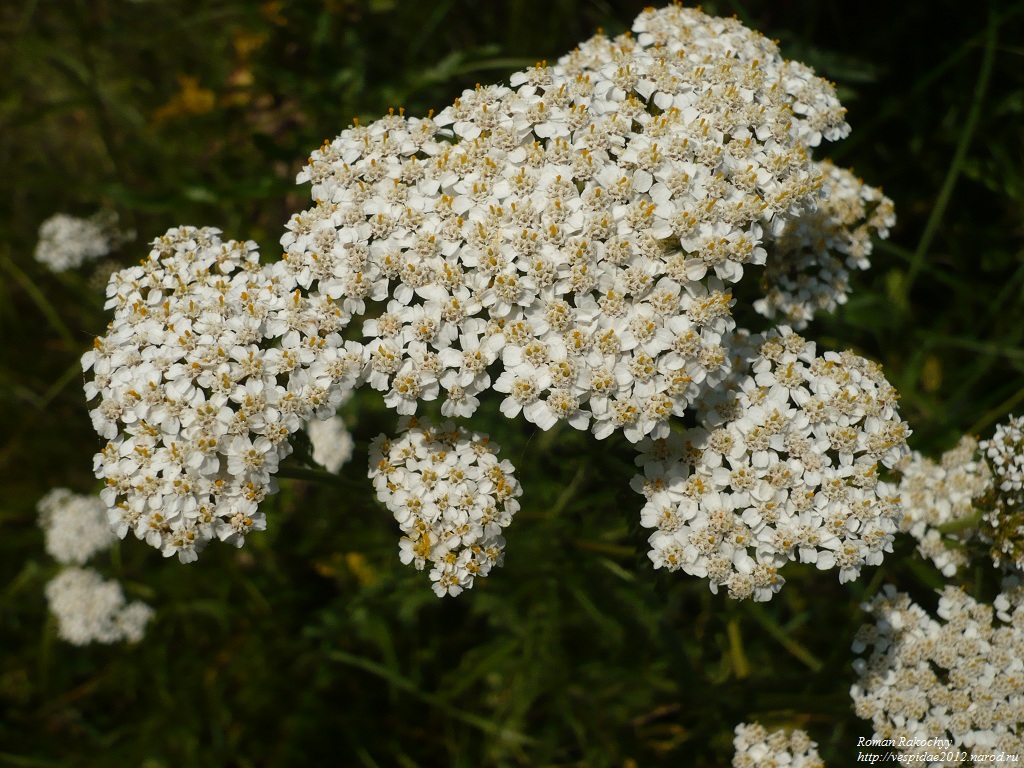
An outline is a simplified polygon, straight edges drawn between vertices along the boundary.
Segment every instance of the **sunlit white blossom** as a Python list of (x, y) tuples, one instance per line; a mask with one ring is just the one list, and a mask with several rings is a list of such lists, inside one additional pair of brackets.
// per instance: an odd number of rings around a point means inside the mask
[[(992, 476), (984, 462), (978, 458), (978, 440), (970, 436), (964, 436), (955, 448), (943, 454), (938, 463), (915, 451), (897, 466), (902, 476), (898, 488), (903, 512), (899, 527), (918, 541), (918, 552), (933, 563), (948, 578), (968, 561), (964, 543), (975, 535), (976, 527), (970, 523), (975, 514), (975, 506), (993, 487)], [(958, 524), (964, 526), (960, 530), (944, 533), (939, 529)]]
[[(543, 63), (512, 76), (507, 86), (481, 86), (463, 93), (452, 106), (425, 120), (394, 112), (370, 125), (354, 125), (313, 153), (298, 181), (310, 183), (315, 206), (294, 216), (282, 241), (286, 268), (300, 286), (338, 301), (340, 328), (359, 317), (368, 382), (398, 414), (413, 415), (421, 403), (441, 398), (445, 416), (471, 417), (487, 388), (504, 396), (500, 412), (547, 429), (562, 421), (602, 438), (619, 431), (632, 441), (667, 435), (669, 418), (685, 414), (701, 391), (713, 389), (729, 372), (722, 339), (734, 330), (732, 285), (767, 258), (767, 247), (819, 206), (833, 230), (853, 227), (822, 186), (881, 208), (880, 201), (811, 159), (812, 147), (844, 137), (849, 129), (832, 86), (802, 65), (782, 59), (774, 43), (732, 19), (714, 19), (696, 10), (673, 6), (640, 14), (629, 37), (593, 37), (551, 67)], [(839, 235), (822, 248), (853, 253), (850, 237)]]
[(412, 419), (404, 422), (396, 439), (380, 435), (371, 445), (369, 473), (379, 498), (395, 516), (403, 533), (400, 544), (401, 560), (421, 570), (429, 566), (434, 590), (439, 596), (456, 595), (472, 587), (475, 579), (488, 575), (492, 567), (502, 565), (505, 540), (500, 534), (520, 508), (517, 498), (522, 492), (511, 463), (497, 458), (500, 447), (485, 435), (471, 432), (449, 421), (433, 426)]
[(731, 597), (769, 600), (785, 583), (778, 570), (789, 560), (812, 563), (819, 569), (838, 569), (840, 581), (856, 579), (863, 565), (879, 565), (884, 552), (891, 551), (899, 508), (895, 488), (880, 479), (880, 470), (894, 466), (906, 453), (907, 425), (898, 418), (895, 392), (877, 365), (851, 353), (815, 355), (815, 345), (785, 329), (759, 340), (737, 341), (735, 345), (750, 344), (750, 375), (734, 379), (708, 402), (699, 426), (661, 439), (640, 442), (637, 462), (644, 470), (631, 485), (648, 500), (641, 513), (641, 526), (656, 529), (649, 539), (653, 565), (708, 579), (712, 592), (725, 585)]
[[(935, 616), (890, 585), (863, 607), (875, 621), (862, 627), (853, 642), (853, 652), (870, 654), (853, 662), (859, 681), (850, 689), (857, 715), (873, 724), (875, 739), (904, 739), (903, 743), (935, 744), (934, 739), (950, 739), (956, 749), (943, 751), (950, 758), (928, 761), (918, 756), (924, 766), (952, 766), (964, 763), (955, 754), (964, 749), (971, 755), (1005, 754), (1018, 756), (1024, 752), (1020, 723), (1024, 720), (1024, 608), (1019, 590), (1002, 593), (991, 606), (975, 600), (960, 589), (949, 585), (942, 591)], [(938, 753), (934, 746), (898, 747), (897, 752), (909, 756)]]
[(260, 264), (254, 242), (220, 241), (218, 229), (174, 228), (153, 243), (153, 249), (141, 265), (116, 272), (108, 283), (106, 307), (115, 311), (106, 333), (83, 358), (87, 400), (98, 401), (91, 412), (94, 427), (109, 443), (94, 457), (95, 472), (107, 484), (101, 495), (108, 506), (110, 524), (121, 538), (130, 531), (164, 553), (189, 562), (214, 537), (241, 546), (247, 533), (266, 527), (259, 503), (277, 488), (273, 477), (281, 460), (291, 452), (288, 437), (309, 419), (333, 415), (344, 394), (343, 387), (362, 371), (362, 352), (344, 343), (331, 324), (341, 310), (330, 299), (301, 293), (283, 262), (267, 268)]

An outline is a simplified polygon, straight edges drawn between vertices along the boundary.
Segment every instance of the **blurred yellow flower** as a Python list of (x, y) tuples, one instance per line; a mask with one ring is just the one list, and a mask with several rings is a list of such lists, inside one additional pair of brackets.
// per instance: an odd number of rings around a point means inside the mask
[(153, 123), (160, 124), (176, 118), (184, 116), (204, 114), (213, 110), (216, 103), (216, 97), (213, 91), (200, 87), (197, 78), (185, 75), (177, 75), (180, 91), (173, 95), (168, 102), (154, 110), (152, 117)]

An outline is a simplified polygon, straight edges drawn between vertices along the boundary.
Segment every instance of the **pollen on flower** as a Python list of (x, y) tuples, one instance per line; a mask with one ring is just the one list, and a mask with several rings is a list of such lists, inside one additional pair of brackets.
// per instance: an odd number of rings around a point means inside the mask
[(499, 447), (485, 435), (470, 432), (452, 422), (444, 422), (437, 426), (405, 419), (398, 438), (377, 437), (371, 445), (369, 475), (380, 499), (394, 515), (403, 533), (400, 545), (401, 561), (422, 570), (430, 565), (430, 577), (439, 596), (454, 595), (472, 587), (475, 579), (489, 574), (491, 567), (502, 564), (505, 539), (500, 535), (519, 508), (517, 497), (523, 493), (510, 462), (498, 460)]
[(328, 373), (344, 355), (357, 354), (362, 369), (362, 348), (321, 329), (330, 316), (299, 289), (288, 262), (261, 266), (253, 243), (222, 242), (217, 229), (174, 228), (156, 241), (143, 264), (113, 274), (107, 289), (107, 308), (115, 311), (107, 333), (81, 360), (94, 377), (85, 385), (88, 399), (100, 401), (91, 413), (95, 429), (110, 442), (95, 458), (96, 474), (108, 483), (103, 495), (111, 525), (122, 538), (130, 531), (167, 555), (189, 562), (215, 537), (241, 545), (247, 535), (266, 526), (257, 504), (270, 492), (279, 461), (292, 451), (286, 437), (298, 430), (306, 419), (332, 416), (348, 385), (357, 378), (343, 365), (340, 377)]
[(889, 584), (863, 607), (873, 621), (861, 627), (854, 639), (852, 651), (863, 656), (853, 661), (858, 680), (850, 690), (856, 715), (871, 722), (875, 739), (893, 739), (905, 761), (928, 760), (924, 755), (935, 752), (934, 740), (947, 739), (974, 760), (993, 754), (1018, 755), (1024, 753), (1024, 740), (1020, 732), (1020, 714), (1024, 701), (1021, 682), (1024, 671), (1024, 610), (1020, 586), (1005, 588), (990, 605), (976, 600), (957, 587), (947, 586), (940, 594), (935, 616)]
[[(785, 328), (766, 337), (734, 340), (736, 346), (748, 345), (750, 375), (734, 377), (727, 387), (703, 400), (701, 426), (640, 443), (637, 462), (644, 470), (631, 484), (647, 501), (641, 513), (641, 525), (655, 529), (649, 540), (653, 565), (708, 578), (712, 592), (724, 585), (735, 599), (769, 600), (785, 583), (777, 571), (790, 559), (813, 564), (820, 569), (838, 569), (841, 582), (856, 578), (863, 564), (876, 564), (892, 546), (898, 511), (896, 490), (878, 478), (878, 465), (893, 467), (908, 451), (902, 438), (881, 451), (872, 437), (882, 432), (903, 435), (908, 431), (896, 412), (891, 388), (874, 365), (854, 355), (815, 356), (815, 346)], [(811, 419), (806, 404), (822, 403)]]

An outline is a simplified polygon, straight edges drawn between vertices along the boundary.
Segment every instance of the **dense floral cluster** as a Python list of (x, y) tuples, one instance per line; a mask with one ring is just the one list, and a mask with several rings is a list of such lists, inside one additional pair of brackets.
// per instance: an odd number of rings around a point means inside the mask
[(994, 493), (988, 508), (983, 515), (983, 536), (992, 542), (991, 554), (996, 566), (1004, 565), (1024, 571), (1024, 474), (1024, 419), (1010, 416), (1007, 423), (998, 425), (992, 438), (979, 444), (979, 449), (987, 460), (993, 476)]
[(402, 562), (422, 569), (431, 563), (430, 577), (437, 595), (455, 595), (472, 587), (475, 578), (486, 576), (492, 567), (502, 563), (505, 540), (500, 535), (519, 508), (517, 498), (522, 491), (510, 462), (497, 460), (499, 447), (484, 435), (470, 432), (448, 421), (436, 426), (422, 424), (413, 419), (406, 421), (399, 437), (393, 440), (382, 434), (373, 441), (370, 452), (370, 474), (379, 499), (392, 511), (403, 532), (400, 547)]
[[(964, 436), (955, 448), (944, 453), (938, 463), (915, 452), (897, 466), (902, 475), (898, 488), (903, 512), (899, 529), (917, 539), (919, 554), (932, 562), (947, 577), (953, 576), (968, 560), (963, 543), (975, 533), (972, 521), (977, 501), (986, 496), (992, 488), (992, 477), (984, 462), (978, 459), (978, 441), (970, 436)], [(938, 529), (951, 526), (961, 523), (965, 528), (944, 534)]]
[(92, 643), (139, 642), (144, 635), (146, 626), (153, 614), (153, 609), (139, 601), (127, 603), (120, 585), (116, 581), (103, 579), (95, 570), (68, 566), (46, 585), (46, 594), (51, 611), (57, 619), (59, 636), (74, 645), (85, 645)]
[(69, 489), (57, 488), (45, 495), (37, 504), (39, 515), (38, 521), (45, 534), (47, 552), (59, 563), (66, 566), (47, 585), (45, 590), (51, 611), (57, 619), (59, 636), (73, 644), (84, 645), (91, 642), (110, 643), (126, 640), (136, 642), (142, 638), (146, 625), (153, 613), (150, 607), (140, 602), (126, 603), (121, 587), (116, 581), (106, 580), (93, 569), (80, 567), (102, 550), (107, 549), (115, 539), (107, 521), (106, 506), (99, 497), (73, 494)]
[[(737, 597), (769, 598), (783, 583), (775, 570), (791, 558), (837, 568), (846, 581), (889, 546), (893, 502), (875, 470), (899, 457), (906, 431), (894, 413), (894, 393), (874, 366), (850, 354), (814, 357), (814, 348), (789, 332), (760, 337), (763, 349), (749, 349), (750, 333), (735, 326), (733, 285), (762, 265), (766, 295), (753, 309), (800, 323), (846, 299), (847, 270), (866, 268), (872, 234), (884, 236), (892, 222), (892, 202), (845, 171), (812, 159), (812, 148), (849, 132), (833, 87), (802, 64), (784, 60), (773, 42), (737, 22), (675, 6), (641, 13), (629, 34), (611, 40), (599, 34), (551, 66), (543, 62), (510, 77), (509, 85), (480, 86), (423, 120), (393, 113), (367, 126), (354, 125), (314, 152), (297, 180), (310, 183), (314, 205), (288, 222), (281, 261), (260, 266), (253, 244), (221, 243), (215, 230), (172, 229), (141, 266), (115, 274), (107, 291), (115, 321), (82, 363), (94, 373), (87, 387), (95, 428), (110, 442), (95, 460), (114, 526), (188, 562), (214, 536), (241, 544), (248, 531), (265, 526), (256, 505), (273, 487), (272, 477), (302, 422), (333, 416), (340, 399), (364, 383), (383, 394), (384, 403), (405, 418), (436, 399), (443, 417), (471, 417), (487, 392), (499, 393), (501, 412), (548, 429), (561, 421), (603, 439), (615, 432), (657, 454), (670, 440), (672, 417), (700, 425), (686, 434), (687, 456), (646, 460), (649, 485), (664, 484), (645, 509), (655, 564), (705, 576)], [(497, 554), (462, 562), (448, 541), (466, 521), (437, 510), (420, 520), (378, 468), (375, 485), (404, 525), (406, 559), (434, 563), (439, 592), (457, 592), (490, 567)], [(494, 519), (483, 507), (458, 552), (496, 535), (509, 511)], [(332, 469), (345, 457), (321, 450), (315, 460)], [(401, 465), (405, 480), (421, 482), (419, 471)], [(314, 444), (329, 426), (309, 426)]]
[(736, 751), (732, 761), (732, 768), (824, 768), (824, 764), (817, 751), (817, 744), (810, 739), (806, 732), (796, 729), (789, 733), (783, 730), (770, 732), (759, 723), (736, 725), (733, 744)]
[[(852, 647), (857, 654), (871, 649), (870, 656), (853, 662), (860, 680), (850, 690), (858, 716), (873, 722), (875, 739), (920, 739), (922, 744), (935, 739), (950, 738), (957, 747), (981, 755), (1001, 752), (1012, 755), (1024, 754), (1024, 736), (1019, 728), (1024, 721), (1024, 608), (1019, 591), (1001, 594), (994, 606), (979, 603), (959, 589), (951, 586), (942, 591), (936, 618), (890, 585), (864, 607), (876, 621), (861, 628)], [(923, 763), (932, 766), (961, 765), (960, 760)], [(917, 747), (910, 746), (898, 750), (908, 755), (918, 755)], [(921, 747), (920, 753), (936, 753), (935, 747)]]
[(117, 229), (118, 217), (114, 212), (102, 211), (89, 218), (79, 218), (65, 214), (54, 214), (40, 225), (34, 259), (46, 266), (53, 272), (61, 272), (81, 266), (85, 262), (105, 256), (122, 243), (133, 238), (135, 233)]
[(46, 551), (59, 563), (67, 565), (82, 565), (99, 552), (108, 548), (115, 539), (107, 521), (106, 506), (100, 497), (78, 495), (65, 488), (56, 488), (47, 493), (37, 504), (39, 526), (44, 530)]
[(303, 297), (287, 279), (260, 265), (254, 243), (221, 242), (216, 229), (179, 228), (157, 239), (143, 264), (113, 274), (107, 289), (107, 307), (115, 311), (107, 332), (83, 358), (83, 367), (94, 374), (86, 386), (87, 400), (100, 400), (91, 413), (95, 429), (110, 442), (95, 457), (96, 474), (108, 483), (102, 494), (110, 509), (110, 523), (122, 538), (129, 530), (163, 552), (189, 562), (214, 537), (241, 545), (247, 533), (266, 526), (257, 504), (274, 488), (272, 477), (280, 461), (291, 449), (287, 438), (309, 418), (330, 416), (341, 399), (346, 361), (341, 339), (325, 332), (337, 309), (329, 298)]
[(641, 442), (637, 462), (644, 470), (631, 485), (646, 497), (640, 524), (656, 529), (649, 540), (653, 565), (707, 578), (713, 591), (724, 585), (732, 597), (769, 600), (784, 582), (777, 569), (790, 560), (813, 563), (820, 569), (838, 568), (841, 582), (856, 578), (863, 564), (879, 564), (884, 551), (890, 551), (899, 507), (894, 489), (879, 479), (879, 468), (894, 466), (906, 452), (907, 425), (896, 415), (896, 394), (877, 366), (851, 353), (815, 355), (815, 345), (784, 329), (755, 344), (750, 375), (738, 380), (735, 391), (719, 393), (718, 403), (705, 412), (700, 426), (668, 438)]
[(762, 282), (766, 290), (764, 298), (755, 302), (755, 310), (769, 318), (780, 317), (797, 330), (802, 330), (818, 311), (830, 312), (846, 301), (849, 291), (849, 270), (868, 270), (873, 237), (887, 237), (889, 229), (895, 224), (894, 204), (877, 189), (866, 185), (849, 171), (826, 161), (818, 164), (823, 178), (816, 209), (806, 212), (772, 240)]
[(898, 467), (903, 475), (900, 485), (900, 493), (904, 512), (900, 527), (919, 541), (918, 551), (926, 558), (932, 560), (945, 576), (951, 576), (970, 559), (972, 546), (984, 545), (997, 568), (1024, 570), (1024, 497), (1021, 492), (1024, 475), (1024, 421), (1011, 416), (1006, 423), (998, 425), (992, 438), (981, 442), (970, 436), (964, 436), (957, 447), (943, 454), (940, 465), (916, 453)]
[[(432, 118), (415, 119), (393, 114), (365, 127), (356, 125), (315, 152), (298, 180), (311, 182), (315, 207), (293, 217), (284, 239), (285, 262), (300, 286), (337, 299), (343, 326), (361, 314), (366, 378), (400, 414), (414, 414), (418, 403), (443, 396), (445, 416), (470, 416), (488, 387), (504, 395), (503, 414), (524, 417), (546, 429), (560, 420), (603, 437), (619, 429), (632, 441), (666, 434), (669, 415), (682, 415), (700, 393), (723, 380), (729, 356), (722, 337), (734, 328), (730, 284), (742, 278), (746, 266), (765, 263), (764, 238), (779, 235), (816, 205), (824, 183), (870, 198), (813, 162), (808, 148), (849, 131), (832, 87), (801, 64), (784, 61), (772, 42), (730, 19), (714, 19), (694, 10), (672, 7), (640, 15), (632, 37), (595, 37), (551, 67), (542, 64), (511, 77), (511, 86), (478, 87)], [(833, 230), (857, 216), (826, 215)]]

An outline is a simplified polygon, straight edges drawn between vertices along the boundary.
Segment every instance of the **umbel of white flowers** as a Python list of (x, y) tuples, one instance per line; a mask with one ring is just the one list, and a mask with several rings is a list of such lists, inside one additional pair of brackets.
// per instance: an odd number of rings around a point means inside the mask
[[(713, 415), (708, 404), (716, 391), (771, 372), (750, 369), (746, 331), (736, 328), (732, 285), (764, 265), (758, 311), (800, 329), (816, 312), (846, 300), (848, 270), (866, 268), (872, 234), (884, 236), (893, 220), (891, 201), (842, 170), (812, 158), (812, 147), (850, 131), (832, 86), (801, 64), (784, 60), (773, 43), (737, 22), (674, 6), (640, 14), (629, 37), (594, 37), (550, 67), (541, 63), (499, 84), (470, 90), (437, 115), (420, 120), (393, 113), (367, 126), (355, 125), (314, 152), (298, 181), (311, 183), (314, 205), (288, 222), (282, 260), (261, 266), (252, 245), (220, 241), (215, 230), (176, 229), (156, 241), (148, 260), (113, 277), (107, 291), (115, 321), (83, 361), (95, 377), (86, 385), (97, 429), (109, 442), (96, 460), (114, 525), (187, 562), (213, 537), (241, 544), (248, 532), (266, 525), (258, 507), (303, 420), (330, 417), (346, 392), (368, 383), (398, 415), (413, 416), (421, 402), (442, 399), (440, 410), (448, 418), (469, 418), (491, 391), (501, 397), (501, 413), (548, 429), (561, 421), (603, 439), (618, 430), (631, 442), (669, 437), (671, 420), (686, 416), (717, 430), (743, 414)], [(875, 484), (865, 468), (886, 452), (866, 444), (885, 423), (893, 452), (903, 445), (893, 409), (865, 412), (860, 397), (889, 403), (888, 384), (857, 357), (827, 359), (834, 386), (819, 374), (772, 389), (783, 421), (822, 385), (823, 419), (784, 428), (809, 440), (779, 457), (801, 480), (777, 489), (782, 506), (826, 482), (862, 483), (829, 499), (831, 536), (821, 541), (820, 567), (839, 566), (845, 579), (886, 547), (888, 510), (873, 503)], [(781, 582), (758, 574), (749, 587), (732, 581), (731, 594), (767, 599)], [(823, 504), (800, 509), (810, 530), (824, 525)], [(726, 583), (727, 573), (713, 568), (712, 584)], [(757, 559), (774, 568), (788, 554)], [(801, 558), (819, 547), (800, 539)], [(745, 559), (734, 564), (743, 576), (752, 576)], [(818, 465), (833, 468), (841, 479), (823, 476)], [(794, 552), (786, 543), (772, 543), (775, 552)]]
[(1011, 415), (1006, 422), (997, 425), (991, 438), (980, 442), (972, 436), (964, 436), (955, 448), (944, 453), (937, 463), (915, 452), (897, 466), (902, 476), (899, 487), (903, 510), (900, 528), (918, 540), (918, 552), (948, 577), (967, 564), (976, 543), (982, 545), (995, 566), (1006, 571), (1024, 571), (1024, 496), (1021, 491), (1024, 472), (1024, 420)]
[[(875, 621), (860, 628), (853, 645), (854, 653), (869, 653), (853, 663), (859, 679), (850, 691), (857, 716), (872, 721), (875, 739), (892, 739), (903, 746), (896, 750), (919, 761), (936, 752), (935, 741), (948, 738), (957, 750), (965, 750), (983, 760), (991, 754), (1019, 755), (1024, 753), (1024, 739), (1019, 728), (1024, 715), (1024, 590), (1010, 583), (991, 605), (979, 602), (955, 586), (946, 586), (939, 599), (936, 618), (890, 584), (863, 607)], [(951, 765), (960, 761), (929, 762), (933, 765)]]

